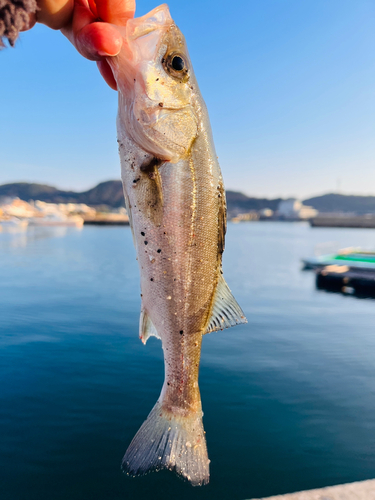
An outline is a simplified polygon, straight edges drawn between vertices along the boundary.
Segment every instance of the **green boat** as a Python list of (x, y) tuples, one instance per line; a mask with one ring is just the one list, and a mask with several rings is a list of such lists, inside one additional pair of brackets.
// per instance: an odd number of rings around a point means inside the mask
[(328, 254), (315, 257), (308, 259), (303, 259), (304, 269), (319, 269), (331, 265), (342, 266), (346, 266), (352, 269), (367, 269), (373, 271), (375, 270), (375, 251), (366, 251), (361, 249), (349, 248), (347, 249), (343, 249), (336, 253)]

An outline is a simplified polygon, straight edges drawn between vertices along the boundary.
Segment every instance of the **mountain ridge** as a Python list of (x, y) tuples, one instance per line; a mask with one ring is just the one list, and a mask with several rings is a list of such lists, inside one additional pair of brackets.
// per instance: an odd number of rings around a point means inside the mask
[[(0, 185), (0, 197), (18, 197), (24, 201), (39, 200), (54, 203), (83, 203), (94, 206), (107, 205), (113, 208), (124, 206), (124, 198), (122, 190), (122, 184), (120, 180), (111, 180), (100, 183), (89, 190), (80, 192), (60, 190), (55, 187), (44, 184), (21, 182)], [(344, 195), (333, 193), (326, 194), (305, 199), (303, 203), (323, 212), (341, 212), (362, 214), (369, 213), (375, 213), (375, 196)], [(251, 197), (236, 191), (226, 190), (228, 213), (233, 214), (268, 208), (276, 210), (282, 198), (271, 199)]]

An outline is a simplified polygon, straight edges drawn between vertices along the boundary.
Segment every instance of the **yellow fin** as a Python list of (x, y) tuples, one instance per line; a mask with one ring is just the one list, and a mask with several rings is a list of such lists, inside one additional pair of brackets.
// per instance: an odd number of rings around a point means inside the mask
[(221, 273), (215, 295), (214, 303), (211, 315), (205, 334), (231, 327), (238, 324), (247, 323), (247, 320), (241, 308), (232, 294), (222, 274)]

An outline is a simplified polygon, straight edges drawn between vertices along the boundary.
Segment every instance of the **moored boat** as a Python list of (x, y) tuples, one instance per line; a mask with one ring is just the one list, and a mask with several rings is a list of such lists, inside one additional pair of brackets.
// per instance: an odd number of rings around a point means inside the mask
[(8, 229), (6, 228), (13, 229), (19, 229), (26, 228), (28, 225), (28, 221), (24, 219), (20, 219), (16, 217), (11, 217), (4, 219), (0, 219), (0, 227), (3, 229)]
[(29, 220), (29, 226), (65, 226), (82, 227), (84, 222), (83, 218), (79, 216), (66, 216), (62, 214), (48, 214), (43, 217), (34, 217)]
[(306, 259), (301, 259), (304, 265), (304, 269), (318, 269), (333, 265), (338, 266), (346, 266), (352, 269), (363, 269), (375, 270), (375, 251), (369, 251), (358, 248), (348, 248), (340, 250), (336, 253), (327, 254)]

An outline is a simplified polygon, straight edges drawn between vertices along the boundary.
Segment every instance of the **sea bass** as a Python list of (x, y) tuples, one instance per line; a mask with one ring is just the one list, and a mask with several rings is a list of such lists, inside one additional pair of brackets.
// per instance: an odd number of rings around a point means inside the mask
[(209, 483), (209, 468), (198, 379), (202, 338), (204, 334), (246, 322), (243, 312), (230, 292), (222, 273), (222, 257), (226, 227), (226, 205), (223, 181), (214, 146), (207, 111), (196, 81), (183, 36), (171, 17), (167, 5), (161, 5), (142, 17), (129, 20), (123, 32), (124, 44), (119, 55), (109, 60), (118, 86), (119, 104), (117, 125), (123, 187), (140, 269), (142, 305), (140, 320), (140, 337), (145, 344), (151, 335), (161, 338), (165, 364), (165, 381), (158, 401), (132, 441), (123, 459), (122, 469), (132, 476), (166, 468), (175, 471), (195, 485)]

